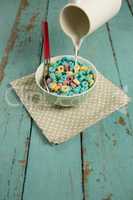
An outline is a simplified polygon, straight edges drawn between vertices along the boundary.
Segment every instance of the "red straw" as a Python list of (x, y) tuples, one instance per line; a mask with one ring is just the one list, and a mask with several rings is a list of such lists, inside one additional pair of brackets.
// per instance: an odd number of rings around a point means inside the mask
[(42, 21), (42, 30), (44, 39), (43, 42), (43, 51), (44, 59), (48, 60), (49, 59), (50, 61), (50, 46), (49, 37), (48, 22), (46, 21)]

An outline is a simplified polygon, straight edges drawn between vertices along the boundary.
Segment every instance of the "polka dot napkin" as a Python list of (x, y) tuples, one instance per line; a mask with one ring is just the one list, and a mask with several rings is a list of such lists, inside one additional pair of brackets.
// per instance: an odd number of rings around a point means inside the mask
[(49, 104), (47, 102), (45, 98), (40, 91), (36, 84), (34, 74), (29, 75), (17, 80), (13, 81), (11, 84), (14, 89), (27, 110), (42, 132), (48, 140), (49, 142), (57, 144), (62, 143), (70, 139), (81, 132), (86, 128), (94, 124), (100, 120), (106, 117), (113, 112), (124, 106), (128, 104), (129, 100), (128, 96), (119, 88), (112, 83), (112, 82), (108, 80), (102, 75), (98, 72), (98, 79), (96, 87), (86, 101), (79, 106), (69, 108), (53, 107)]

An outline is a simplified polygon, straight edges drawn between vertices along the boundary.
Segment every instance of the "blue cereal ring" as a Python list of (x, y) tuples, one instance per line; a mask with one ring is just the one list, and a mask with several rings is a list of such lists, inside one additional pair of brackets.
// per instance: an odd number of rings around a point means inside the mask
[(84, 87), (88, 87), (88, 82), (86, 81), (84, 81), (80, 84)]
[(56, 82), (57, 81), (55, 73), (51, 73), (49, 74), (51, 79)]
[(67, 78), (68, 77), (64, 74), (65, 75), (62, 75), (61, 79), (65, 81)]
[(55, 68), (52, 66), (50, 67), (49, 68), (49, 73), (54, 73), (55, 72)]

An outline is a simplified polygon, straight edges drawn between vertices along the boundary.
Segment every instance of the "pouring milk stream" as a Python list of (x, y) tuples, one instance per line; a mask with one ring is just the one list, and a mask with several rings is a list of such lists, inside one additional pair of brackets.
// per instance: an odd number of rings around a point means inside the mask
[(77, 63), (77, 56), (81, 45), (85, 37), (89, 35), (94, 32), (94, 31), (105, 23), (109, 20), (114, 16), (115, 16), (120, 9), (122, 1), (123, 0), (74, 0), (70, 0), (68, 4), (61, 10), (60, 15), (60, 24), (64, 32), (71, 38), (75, 48), (75, 63)]

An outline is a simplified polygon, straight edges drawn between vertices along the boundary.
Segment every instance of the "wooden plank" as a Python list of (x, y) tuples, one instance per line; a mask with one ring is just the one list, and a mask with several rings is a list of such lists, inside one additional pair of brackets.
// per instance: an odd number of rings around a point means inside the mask
[[(12, 26), (13, 23), (16, 15), (17, 10), (19, 5), (19, 1), (17, 0), (13, 0), (12, 2), (7, 0), (6, 0), (2, 2), (0, 6), (0, 26), (4, 28), (1, 28), (0, 35), (0, 58), (1, 60), (4, 48), (6, 45), (7, 40), (9, 37)], [(7, 11), (7, 12), (4, 12), (6, 11)], [(8, 12), (8, 16), (7, 13)]]
[(131, 15), (133, 15), (133, 0), (127, 0), (128, 5)]
[[(1, 2), (0, 11), (0, 26), (2, 27), (0, 33), (0, 66), (0, 80), (1, 80), (3, 76), (4, 66), (6, 65), (7, 61), (7, 56), (5, 55), (10, 54), (7, 52), (11, 51), (8, 49), (13, 47), (14, 41), (15, 37), (14, 40), (11, 34), (10, 36), (10, 32), (13, 32), (13, 30), (11, 31), (14, 20), (19, 6), (19, 2), (16, 0), (14, 0), (9, 2), (6, 0), (2, 3)], [(7, 16), (7, 12), (9, 13)], [(8, 39), (8, 43), (7, 41)]]
[[(9, 89), (9, 83), (13, 80), (31, 72), (35, 70), (40, 60), (40, 56), (39, 52), (40, 46), (40, 23), (42, 16), (42, 7), (43, 9), (43, 15), (46, 10), (46, 1), (42, 0), (34, 1), (21, 0), (20, 4), (13, 27), (6, 45), (6, 49), (2, 58), (0, 67), (2, 71), (1, 81), (0, 98), (0, 112), (1, 110), (0, 125), (1, 128), (0, 133), (0, 200), (15, 200), (21, 199), (23, 191), (23, 184), (25, 177), (25, 171), (27, 164), (27, 158), (30, 138), (31, 136), (31, 120), (24, 108), (21, 104), (17, 106), (13, 105), (20, 102), (14, 92)], [(6, 23), (3, 27), (3, 31), (6, 26)], [(14, 12), (16, 12), (15, 7), (14, 8)]]
[[(133, 200), (133, 188), (132, 184), (133, 176), (132, 172), (133, 160), (133, 149), (132, 126), (133, 108), (132, 103), (130, 103), (128, 113), (126, 109), (122, 109), (109, 117), (91, 128), (84, 131), (88, 134), (83, 135), (84, 163), (84, 179), (85, 195), (85, 199), (96, 200), (94, 199), (101, 200), (126, 200)], [(124, 3), (121, 11), (118, 16), (111, 21), (108, 26), (103, 28), (95, 33), (91, 38), (88, 38), (88, 43), (86, 42), (90, 50), (88, 54), (91, 60), (95, 60), (98, 68), (108, 77), (112, 80), (119, 85), (123, 86), (127, 93), (131, 96), (133, 95), (132, 76), (132, 67), (131, 67), (133, 63), (132, 58), (133, 47), (132, 46), (133, 24), (133, 20), (126, 3)], [(113, 59), (111, 58), (113, 53)], [(87, 46), (86, 49), (87, 52)]]
[[(68, 200), (82, 200), (82, 173), (80, 151), (80, 136), (76, 137), (70, 141), (60, 145), (54, 146), (56, 145), (50, 145), (41, 134), (41, 133), (35, 125), (33, 125), (31, 142), (29, 158), (25, 188), (24, 193), (24, 200), (28, 200), (30, 199), (34, 200), (38, 199), (40, 200), (44, 199), (51, 200), (55, 199)], [(66, 1), (58, 0), (54, 1), (50, 0), (49, 5), (48, 19), (49, 23), (50, 35), (52, 47), (52, 55), (71, 54), (73, 48), (70, 39), (66, 37), (60, 29), (59, 23), (58, 19), (59, 11), (62, 8)]]

